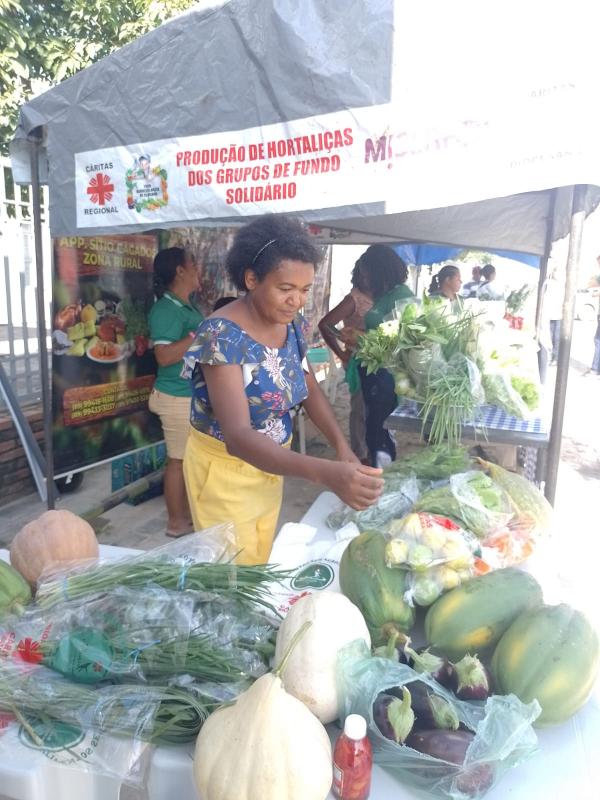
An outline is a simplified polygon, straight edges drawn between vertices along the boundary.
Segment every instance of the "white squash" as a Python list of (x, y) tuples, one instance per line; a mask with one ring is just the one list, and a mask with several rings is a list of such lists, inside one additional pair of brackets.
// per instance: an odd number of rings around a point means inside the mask
[(338, 704), (336, 670), (337, 653), (343, 646), (357, 639), (363, 639), (369, 648), (372, 642), (363, 616), (357, 607), (341, 593), (325, 590), (302, 597), (292, 606), (278, 631), (276, 645), (275, 664), (279, 663), (296, 632), (307, 620), (313, 623), (291, 653), (283, 678), (284, 687), (288, 692), (301, 701), (325, 724), (338, 718)]
[[(231, 705), (214, 712), (204, 724), (197, 739), (193, 766), (195, 782), (202, 800), (326, 800), (332, 781), (332, 752), (329, 737), (324, 727), (304, 705), (285, 691), (280, 676), (286, 665), (285, 657), (277, 670), (261, 677)], [(296, 639), (290, 644), (290, 650), (295, 646)]]

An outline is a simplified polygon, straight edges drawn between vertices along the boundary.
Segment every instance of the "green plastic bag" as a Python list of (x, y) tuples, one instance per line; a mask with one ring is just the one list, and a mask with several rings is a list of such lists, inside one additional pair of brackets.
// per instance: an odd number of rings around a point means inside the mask
[[(525, 705), (514, 695), (490, 697), (485, 703), (461, 701), (426, 674), (419, 674), (409, 667), (387, 658), (372, 656), (364, 641), (356, 640), (341, 650), (337, 661), (339, 704), (345, 716), (352, 713), (360, 714), (367, 720), (369, 736), (373, 749), (374, 762), (396, 777), (401, 784), (411, 786), (433, 797), (454, 800), (470, 800), (481, 797), (498, 782), (506, 771), (531, 757), (538, 750), (537, 737), (531, 725), (541, 712), (538, 701)], [(372, 712), (373, 703), (379, 693), (391, 687), (408, 685), (416, 679), (425, 682), (439, 695), (452, 704), (460, 721), (476, 734), (467, 752), (464, 764), (459, 766), (419, 752), (405, 745), (400, 745), (384, 737), (374, 723)], [(493, 771), (493, 781), (485, 790), (472, 792), (467, 789), (474, 782), (483, 765), (490, 765)]]

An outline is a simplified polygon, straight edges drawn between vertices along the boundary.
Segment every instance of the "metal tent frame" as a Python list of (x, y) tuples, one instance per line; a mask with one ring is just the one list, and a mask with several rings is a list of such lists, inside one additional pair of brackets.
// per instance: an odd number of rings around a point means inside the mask
[[(595, 155), (595, 106), (593, 26), (584, 0), (567, 16), (549, 12), (542, 0), (523, 5), (515, 0), (484, 10), (466, 0), (438, 8), (439, 24), (432, 29), (426, 4), (406, 4), (391, 0), (353, 0), (351, 14), (346, 0), (312, 3), (301, 11), (294, 0), (217, 0), (209, 7), (202, 3), (23, 106), (19, 131), (11, 149), (15, 174), (21, 162), (27, 172), (15, 181), (31, 183), (35, 201), (49, 164), (50, 224), (52, 235), (98, 235), (194, 225), (231, 225), (264, 211), (294, 213), (316, 228), (323, 243), (426, 242), (483, 249), (512, 250), (541, 257), (539, 299), (543, 293), (551, 242), (570, 233), (563, 316), (545, 492), (552, 502), (556, 491), (583, 219), (600, 201), (600, 163)], [(347, 182), (342, 171), (312, 180), (305, 197), (291, 205), (226, 204), (215, 188), (185, 196), (184, 176), (175, 169), (175, 152), (186, 147), (209, 147), (220, 135), (222, 144), (293, 135), (305, 123), (307, 132), (326, 130), (325, 125), (354, 124), (367, 149), (351, 153)], [(81, 195), (85, 196), (85, 163), (116, 159), (124, 172), (127, 159), (151, 147), (164, 156), (175, 179), (172, 205), (150, 218), (133, 220), (126, 206), (114, 217), (79, 217)], [(44, 312), (39, 203), (34, 209), (38, 286), (38, 329), (44, 396), (45, 445), (48, 476), (52, 475), (52, 430)], [(485, 25), (493, 24), (498, 36), (512, 37), (511, 59), (496, 63), (488, 58), (486, 42), (470, 35), (469, 23), (485, 12)], [(405, 69), (421, 53), (422, 30), (428, 30), (428, 72)], [(444, 14), (454, 30), (453, 58), (446, 56)], [(566, 107), (569, 124), (550, 124)], [(525, 22), (537, 26), (534, 37)], [(539, 85), (547, 69), (548, 85)]]

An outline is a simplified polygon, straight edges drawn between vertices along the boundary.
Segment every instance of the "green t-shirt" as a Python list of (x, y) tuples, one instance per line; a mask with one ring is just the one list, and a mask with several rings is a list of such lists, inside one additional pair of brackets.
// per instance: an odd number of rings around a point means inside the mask
[[(150, 336), (155, 345), (160, 344), (170, 344), (178, 341), (190, 333), (195, 331), (203, 319), (202, 313), (189, 302), (185, 303), (168, 291), (152, 306), (149, 317)], [(167, 366), (159, 366), (155, 383), (155, 388), (164, 393), (180, 397), (191, 397), (191, 382), (181, 377), (183, 360)], [(190, 337), (190, 346), (192, 341)]]
[(404, 284), (399, 284), (391, 290), (379, 298), (365, 316), (364, 320), (367, 331), (375, 328), (385, 320), (394, 310), (397, 301), (406, 301), (414, 298), (412, 291)]

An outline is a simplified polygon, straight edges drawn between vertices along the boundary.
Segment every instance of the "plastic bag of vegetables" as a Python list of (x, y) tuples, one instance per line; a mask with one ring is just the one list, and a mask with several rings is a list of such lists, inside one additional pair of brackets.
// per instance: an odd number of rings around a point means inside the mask
[(50, 575), (40, 581), (36, 595), (36, 603), (42, 607), (49, 607), (66, 599), (74, 600), (93, 594), (112, 591), (115, 586), (144, 587), (152, 583), (174, 591), (188, 590), (204, 594), (204, 599), (212, 599), (215, 595), (231, 597), (252, 607), (263, 606), (272, 608), (268, 600), (270, 586), (290, 576), (288, 572), (279, 570), (273, 565), (237, 565), (234, 560), (236, 552), (232, 524), (227, 523), (193, 534), (155, 549), (116, 560), (99, 561), (92, 565)]
[(338, 530), (350, 522), (354, 522), (361, 531), (375, 529), (385, 532), (390, 521), (404, 516), (410, 509), (420, 494), (420, 486), (414, 475), (404, 476), (392, 472), (384, 473), (384, 491), (375, 504), (362, 511), (356, 511), (344, 504), (329, 514), (326, 520), (327, 525), (334, 530)]
[(456, 523), (445, 517), (422, 512), (409, 514), (401, 520), (395, 520), (390, 524), (385, 552), (386, 566), (406, 571), (406, 590), (403, 598), (411, 605), (429, 606), (444, 592), (456, 587), (476, 574), (476, 555), (481, 555), (480, 544), (476, 537), (460, 528)]
[(3, 639), (12, 642), (12, 656), (26, 662), (43, 664), (77, 683), (94, 684), (107, 680), (149, 681), (187, 674), (198, 680), (226, 683), (258, 677), (266, 672), (274, 650), (275, 628), (263, 615), (228, 597), (198, 602), (193, 592), (174, 592), (151, 586), (143, 589), (117, 588), (109, 594), (92, 596), (86, 601), (59, 604), (48, 610), (35, 609), (5, 627)]
[[(204, 721), (218, 704), (203, 697), (193, 689), (162, 685), (121, 685), (98, 688), (73, 683), (45, 667), (2, 659), (0, 663), (0, 710), (14, 714), (18, 723), (18, 731), (11, 741), (18, 739), (33, 749), (53, 753), (56, 759), (74, 768), (118, 778), (134, 784), (141, 784), (146, 776), (144, 755), (149, 754), (148, 743), (182, 744), (193, 741)], [(0, 738), (0, 758), (11, 757), (8, 750), (9, 740), (5, 731)]]
[[(486, 704), (461, 701), (426, 674), (416, 672), (409, 667), (386, 658), (373, 657), (363, 642), (354, 642), (341, 650), (338, 659), (338, 682), (345, 714), (358, 713), (367, 719), (374, 761), (396, 777), (399, 782), (437, 797), (458, 800), (481, 797), (500, 780), (506, 771), (531, 757), (537, 749), (537, 738), (531, 724), (541, 712), (537, 700), (525, 705), (513, 695), (488, 697)], [(380, 695), (391, 688), (403, 698), (396, 705), (396, 718), (401, 717), (402, 724), (396, 723), (397, 731), (387, 731), (387, 738), (376, 724), (374, 716), (375, 703)], [(436, 699), (438, 707), (443, 703), (450, 713), (437, 716), (437, 724), (412, 712), (418, 694), (415, 683), (429, 688)]]
[(497, 370), (484, 372), (482, 379), (482, 383), (485, 394), (485, 399), (488, 404), (502, 408), (508, 415), (513, 416), (519, 419), (527, 419), (530, 415), (530, 410), (519, 392), (512, 384), (510, 373)]
[(442, 445), (427, 445), (414, 452), (399, 457), (390, 465), (384, 469), (383, 477), (386, 482), (393, 476), (409, 476), (413, 473), (418, 479), (435, 481), (447, 478), (454, 474), (468, 470), (473, 465), (466, 448), (461, 446), (453, 447), (444, 444)]
[(481, 539), (504, 528), (514, 515), (514, 509), (507, 492), (482, 471), (470, 471), (451, 476), (447, 485), (432, 489), (422, 494), (415, 504), (414, 509), (442, 515), (450, 518)]
[(553, 520), (553, 508), (543, 494), (534, 484), (518, 474), (511, 472), (496, 464), (479, 459), (478, 461), (496, 484), (507, 494), (515, 511), (515, 516), (511, 519), (509, 526), (512, 531), (517, 531), (533, 540), (540, 536), (551, 532)]

